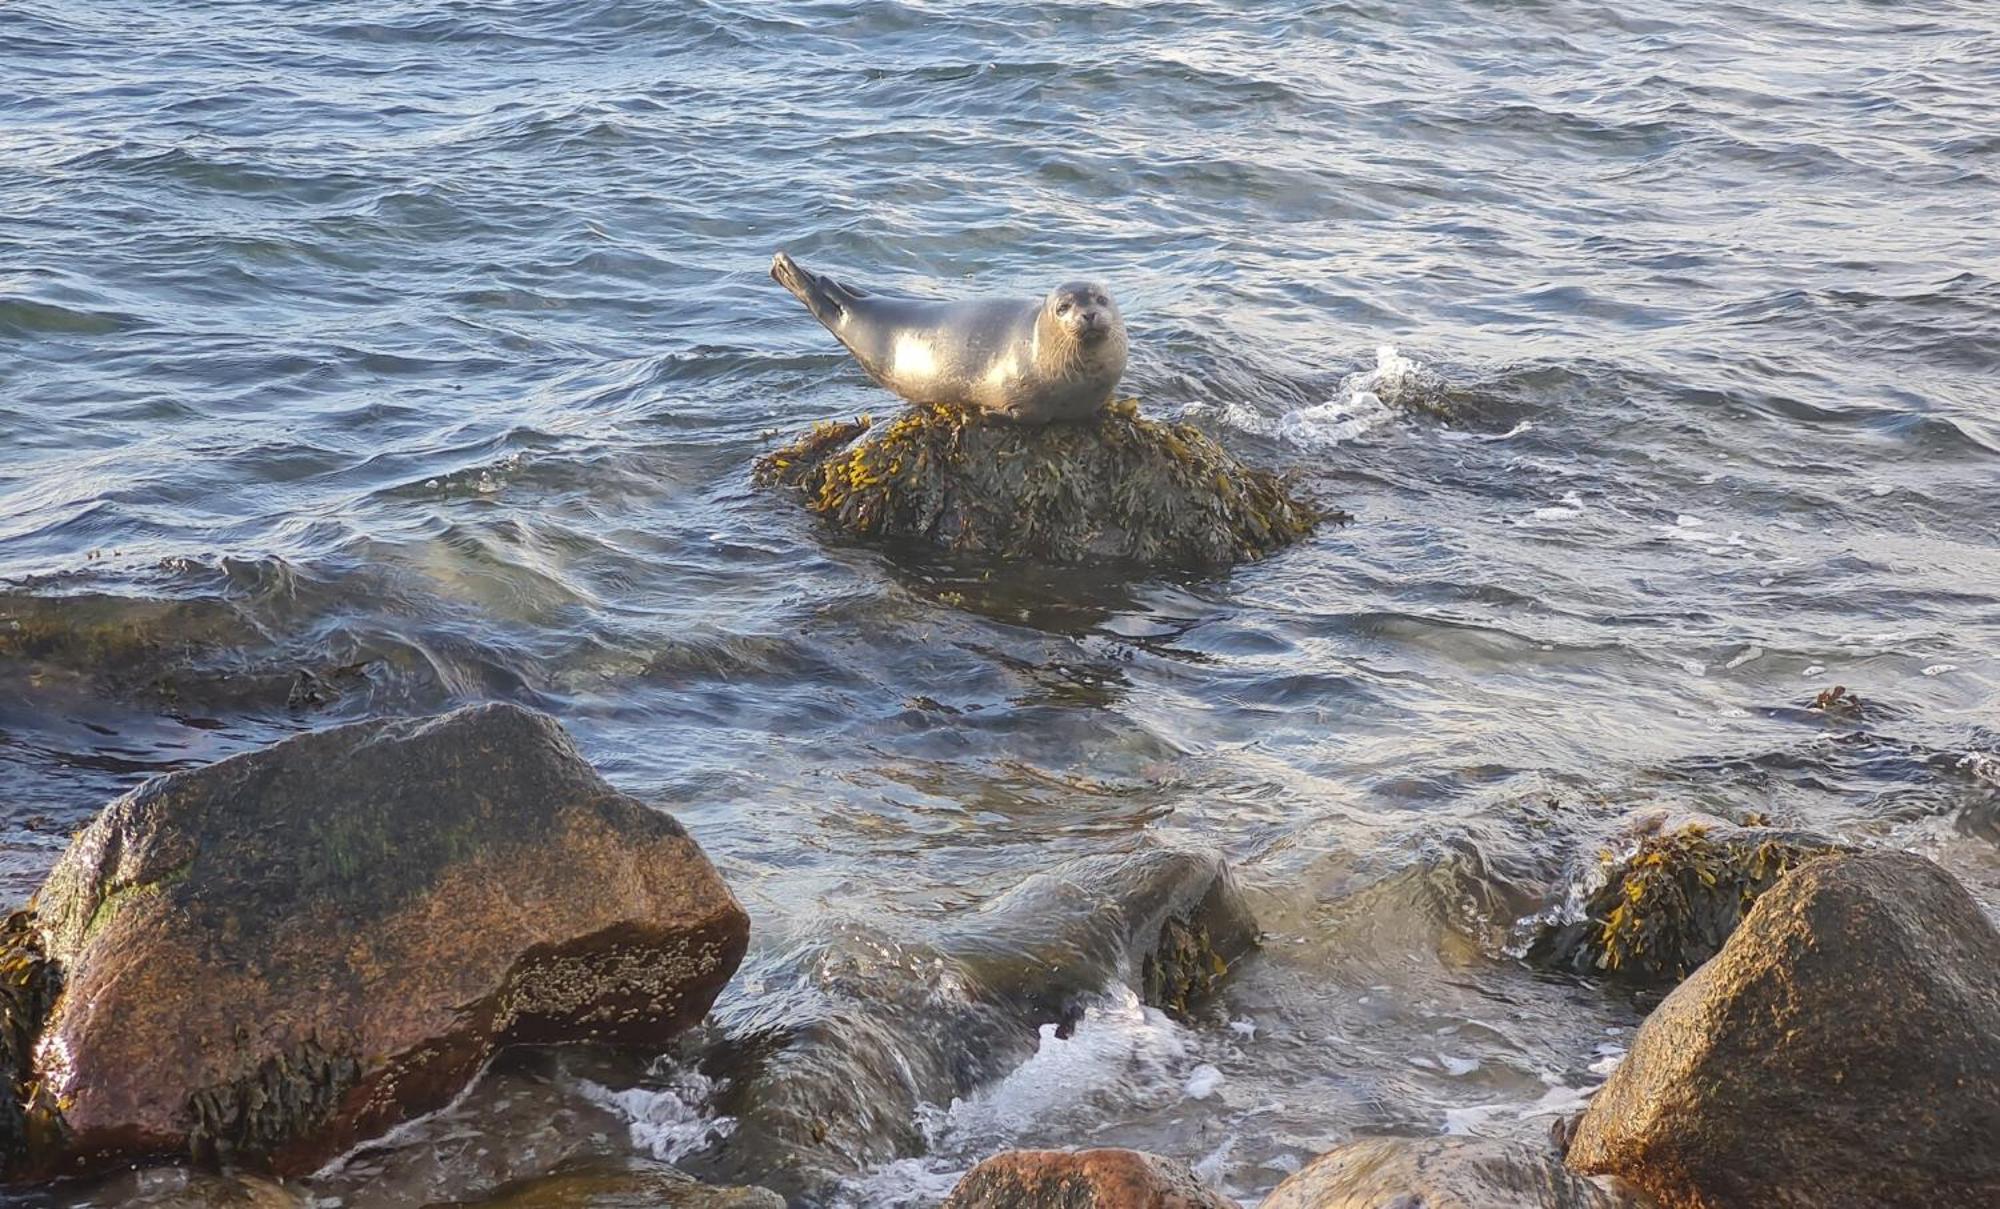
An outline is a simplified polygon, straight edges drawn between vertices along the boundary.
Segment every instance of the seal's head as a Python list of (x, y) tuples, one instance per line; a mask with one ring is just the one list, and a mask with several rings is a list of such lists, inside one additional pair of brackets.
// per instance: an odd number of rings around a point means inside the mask
[(1123, 343), (1123, 321), (1108, 292), (1099, 284), (1087, 282), (1071, 282), (1059, 286), (1046, 297), (1043, 310), (1043, 322), (1075, 344), (1089, 348), (1115, 337)]

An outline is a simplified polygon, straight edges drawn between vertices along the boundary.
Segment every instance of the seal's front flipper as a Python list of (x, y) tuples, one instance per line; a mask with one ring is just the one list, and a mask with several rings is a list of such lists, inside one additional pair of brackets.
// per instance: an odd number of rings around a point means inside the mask
[(771, 276), (801, 300), (812, 314), (831, 330), (838, 332), (840, 323), (853, 303), (867, 296), (865, 292), (804, 269), (781, 250), (774, 255), (771, 268)]

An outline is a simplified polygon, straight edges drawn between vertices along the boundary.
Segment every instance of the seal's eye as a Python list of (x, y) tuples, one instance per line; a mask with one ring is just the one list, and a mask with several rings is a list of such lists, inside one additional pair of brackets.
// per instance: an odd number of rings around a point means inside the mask
[(1099, 306), (1108, 306), (1108, 299), (1102, 294), (1093, 295), (1093, 302)]
[(1064, 315), (1070, 313), (1073, 308), (1073, 304), (1068, 301), (1064, 301), (1057, 307), (1057, 314)]

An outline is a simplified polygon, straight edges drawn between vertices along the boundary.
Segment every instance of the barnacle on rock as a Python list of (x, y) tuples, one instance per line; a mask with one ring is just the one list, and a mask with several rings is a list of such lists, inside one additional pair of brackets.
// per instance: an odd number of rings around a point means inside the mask
[(756, 482), (796, 488), (807, 507), (843, 531), (864, 537), (920, 540), (962, 553), (1063, 563), (1108, 560), (1160, 565), (1225, 566), (1262, 555), (1306, 536), (1323, 520), (1349, 519), (1303, 498), (1279, 475), (1244, 465), (1191, 425), (1161, 423), (1139, 417), (1136, 400), (1124, 400), (1088, 422), (1025, 426), (979, 414), (932, 406), (914, 406), (888, 422), (825, 423), (757, 461)]

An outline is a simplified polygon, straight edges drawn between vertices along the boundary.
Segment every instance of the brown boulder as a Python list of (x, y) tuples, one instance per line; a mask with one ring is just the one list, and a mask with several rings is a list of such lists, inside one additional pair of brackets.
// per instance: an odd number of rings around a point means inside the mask
[(1762, 896), (1716, 957), (1680, 985), (1646, 1020), (1626, 1057), (1583, 1116), (1566, 1158), (1576, 1171), (1616, 1174), (1649, 1191), (1671, 1209), (1720, 1209), (1744, 1206), (1809, 1206), (1819, 1209), (2000, 1205), (2000, 934), (1963, 887), (1928, 860), (1895, 851), (1825, 856), (1802, 864)]
[(1361, 1138), (1324, 1153), (1285, 1181), (1260, 1205), (1260, 1209), (1597, 1209), (1650, 1209), (1651, 1202), (1629, 1190), (1568, 1172), (1555, 1156), (1520, 1145), (1467, 1137), (1391, 1138)]
[(942, 1209), (1240, 1209), (1235, 1203), (1205, 1186), (1181, 1161), (1132, 1150), (1107, 1148), (1078, 1151), (1008, 1151), (983, 1161), (959, 1181)]
[(14, 1089), (30, 1095), (4, 1160), (9, 1179), (81, 1173), (172, 1154), (284, 1174), (306, 1173), (360, 1141), (448, 1102), (500, 1045), (578, 1040), (656, 1046), (700, 1019), (745, 952), (748, 919), (698, 846), (673, 819), (613, 790), (586, 763), (552, 719), (508, 705), (484, 705), (432, 719), (377, 720), (313, 733), (203, 768), (157, 778), (108, 806), (74, 841), (34, 899), (25, 937), (11, 932), (10, 958), (54, 970), (62, 989), (43, 1019), (4, 1022), (38, 1039)]

